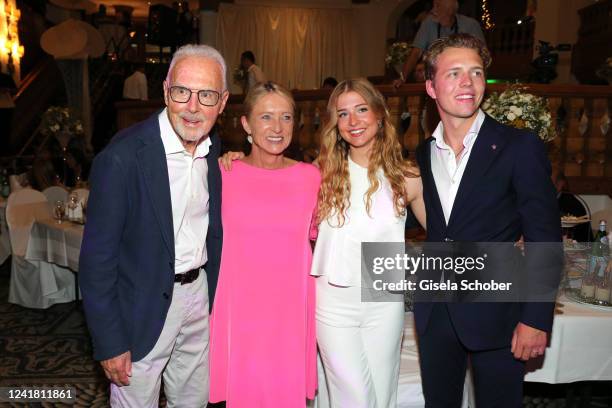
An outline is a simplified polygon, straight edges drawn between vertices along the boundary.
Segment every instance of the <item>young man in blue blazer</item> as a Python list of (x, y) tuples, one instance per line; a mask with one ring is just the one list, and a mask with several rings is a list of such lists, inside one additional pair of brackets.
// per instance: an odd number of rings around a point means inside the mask
[[(485, 90), (485, 71), (491, 59), (483, 42), (468, 34), (456, 34), (433, 43), (425, 57), (427, 94), (436, 101), (441, 121), (431, 137), (423, 142), (417, 150), (417, 160), (420, 165), (427, 216), (427, 242), (517, 242), (522, 236), (526, 244), (537, 242), (556, 243), (561, 241), (560, 222), (555, 193), (550, 176), (550, 165), (542, 142), (533, 133), (504, 126), (485, 114), (480, 108)], [(423, 389), (427, 407), (460, 407), (467, 363), (469, 357), (474, 381), (477, 407), (522, 407), (522, 389), (525, 360), (543, 355), (552, 326), (554, 302), (546, 302), (482, 303), (415, 303), (414, 312), (418, 336)], [(554, 293), (560, 276), (556, 275), (551, 278)], [(538, 278), (532, 272), (528, 270), (527, 279)]]

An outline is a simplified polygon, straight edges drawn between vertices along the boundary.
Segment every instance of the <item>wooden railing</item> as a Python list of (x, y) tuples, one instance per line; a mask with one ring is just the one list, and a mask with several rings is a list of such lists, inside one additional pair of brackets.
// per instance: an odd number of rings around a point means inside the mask
[[(557, 125), (558, 137), (549, 144), (550, 157), (555, 169), (562, 170), (569, 179), (573, 189), (578, 193), (607, 194), (612, 196), (612, 86), (552, 85), (528, 84), (529, 92), (547, 99), (551, 110), (553, 122)], [(386, 98), (393, 124), (400, 130), (408, 121), (401, 119), (402, 113), (409, 112), (411, 119), (407, 128), (400, 135), (400, 141), (408, 153), (413, 152), (418, 144), (430, 135), (435, 126), (430, 117), (436, 106), (427, 100), (423, 84), (408, 84), (398, 89), (388, 86), (377, 86)], [(330, 92), (325, 90), (294, 91), (295, 102), (298, 108), (294, 141), (305, 160), (315, 157), (318, 151), (318, 133), (326, 118), (326, 105)], [(242, 150), (246, 136), (240, 124), (240, 117), (243, 112), (242, 95), (232, 95), (219, 122), (225, 150)], [(119, 130), (145, 118), (151, 113), (163, 107), (163, 100), (142, 102), (117, 102)], [(502, 92), (506, 86), (499, 84), (488, 85), (488, 92)]]

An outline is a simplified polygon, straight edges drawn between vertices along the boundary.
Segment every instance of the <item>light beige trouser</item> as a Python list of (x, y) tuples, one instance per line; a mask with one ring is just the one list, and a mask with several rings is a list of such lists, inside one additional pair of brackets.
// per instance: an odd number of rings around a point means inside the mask
[(206, 407), (209, 395), (209, 308), (207, 283), (205, 271), (201, 269), (199, 279), (189, 284), (175, 283), (173, 297), (163, 329), (159, 338), (153, 349), (143, 359), (133, 363), (130, 385), (121, 387), (111, 384), (111, 393), (110, 402), (112, 407), (124, 407), (135, 408), (158, 407), (162, 376), (164, 383), (164, 392), (168, 402), (167, 408), (178, 407), (185, 408)]

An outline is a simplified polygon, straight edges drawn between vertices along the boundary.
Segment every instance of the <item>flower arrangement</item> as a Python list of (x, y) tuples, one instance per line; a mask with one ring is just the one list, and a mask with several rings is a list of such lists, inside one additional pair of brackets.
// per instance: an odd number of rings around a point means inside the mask
[(545, 99), (526, 92), (526, 87), (519, 84), (513, 84), (500, 94), (496, 92), (490, 95), (485, 101), (482, 106), (483, 110), (501, 123), (521, 129), (529, 129), (536, 133), (544, 142), (548, 142), (552, 140), (556, 137), (556, 132), (552, 122), (550, 111)]
[(608, 83), (612, 85), (612, 57), (608, 57), (606, 60), (606, 63), (601, 66), (596, 72), (597, 76), (604, 79), (608, 81)]
[(395, 42), (389, 47), (388, 52), (385, 58), (385, 62), (387, 66), (393, 66), (399, 64), (403, 64), (408, 54), (412, 48), (408, 43), (404, 42)]
[(43, 134), (51, 135), (55, 136), (59, 134), (63, 134), (78, 135), (83, 134), (83, 126), (81, 120), (76, 117), (76, 116), (70, 108), (66, 107), (50, 106), (42, 117), (40, 129)]
[(41, 133), (47, 136), (52, 136), (58, 141), (60, 145), (65, 151), (71, 138), (74, 136), (82, 135), (84, 131), (82, 123), (76, 116), (70, 108), (66, 107), (50, 106), (44, 114), (43, 114), (40, 126)]

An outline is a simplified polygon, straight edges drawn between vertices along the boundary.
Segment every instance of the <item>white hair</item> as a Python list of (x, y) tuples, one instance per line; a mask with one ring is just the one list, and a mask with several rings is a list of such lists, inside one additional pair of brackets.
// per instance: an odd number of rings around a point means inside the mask
[(166, 80), (169, 82), (170, 75), (177, 61), (183, 58), (188, 57), (206, 58), (211, 59), (218, 63), (221, 70), (221, 74), (223, 83), (223, 90), (227, 90), (227, 80), (226, 76), (227, 69), (225, 60), (218, 50), (210, 46), (201, 44), (188, 44), (183, 46), (182, 46), (174, 53), (167, 73)]

